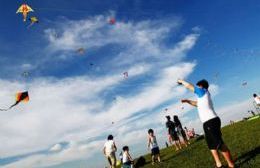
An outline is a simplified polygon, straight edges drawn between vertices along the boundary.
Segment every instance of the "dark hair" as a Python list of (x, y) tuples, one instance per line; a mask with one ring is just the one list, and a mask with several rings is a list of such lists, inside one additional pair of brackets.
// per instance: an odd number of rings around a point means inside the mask
[(207, 80), (203, 79), (199, 81), (198, 81), (196, 85), (199, 86), (200, 86), (205, 89), (208, 89), (209, 85)]
[(181, 124), (180, 120), (179, 120), (177, 115), (175, 115), (173, 116), (174, 120), (174, 121), (177, 126), (181, 125)]
[(257, 97), (257, 93), (256, 95), (254, 92), (253, 97)]
[(168, 115), (169, 116), (165, 116), (167, 120), (170, 120), (170, 116)]
[(128, 151), (129, 149), (129, 147), (127, 146), (125, 146), (121, 149), (124, 151)]
[(113, 140), (113, 135), (109, 135), (107, 138), (107, 140)]
[(153, 129), (149, 129), (148, 132), (148, 134), (153, 133), (154, 133)]

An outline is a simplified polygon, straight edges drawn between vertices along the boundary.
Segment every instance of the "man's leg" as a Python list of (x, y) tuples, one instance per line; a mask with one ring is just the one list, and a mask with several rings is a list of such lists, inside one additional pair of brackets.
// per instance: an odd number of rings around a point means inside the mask
[(219, 155), (217, 150), (210, 150), (215, 161), (217, 167), (221, 167), (222, 165), (221, 161), (220, 160)]
[(224, 143), (221, 148), (221, 150), (222, 154), (227, 162), (229, 167), (234, 167), (234, 163), (232, 159), (231, 154), (228, 148)]
[(110, 158), (111, 162), (112, 168), (116, 168), (116, 158), (115, 154), (112, 154)]
[(154, 165), (155, 161), (155, 155), (152, 155), (152, 165)]

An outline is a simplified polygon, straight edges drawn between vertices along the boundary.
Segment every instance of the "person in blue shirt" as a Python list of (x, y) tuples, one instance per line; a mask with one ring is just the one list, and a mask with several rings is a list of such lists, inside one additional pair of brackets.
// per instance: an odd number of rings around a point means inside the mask
[(204, 79), (197, 82), (196, 86), (183, 80), (178, 79), (178, 84), (182, 85), (197, 95), (197, 101), (190, 100), (186, 99), (181, 99), (182, 103), (187, 103), (193, 106), (197, 107), (198, 111), (199, 117), (203, 124), (204, 134), (205, 132), (205, 137), (208, 147), (210, 150), (215, 161), (216, 165), (217, 168), (222, 167), (223, 167), (219, 157), (218, 150), (221, 150), (221, 152), (227, 162), (229, 167), (232, 168), (234, 167), (234, 163), (232, 159), (231, 154), (228, 148), (225, 144), (222, 138), (221, 127), (221, 121), (219, 117), (217, 115), (214, 109), (213, 104), (210, 93), (208, 90), (209, 86), (208, 82)]

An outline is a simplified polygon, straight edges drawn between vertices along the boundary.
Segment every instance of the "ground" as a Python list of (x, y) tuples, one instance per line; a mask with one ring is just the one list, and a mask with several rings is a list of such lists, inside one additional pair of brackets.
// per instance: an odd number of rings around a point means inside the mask
[[(234, 158), (236, 161), (236, 167), (243, 168), (260, 168), (260, 118), (254, 120), (248, 121), (241, 121), (233, 125), (225, 126), (222, 130), (224, 140), (230, 149)], [(199, 139), (194, 141), (190, 146), (176, 153), (172, 147), (161, 150), (162, 163), (151, 166), (151, 158), (149, 154), (145, 156), (146, 164), (143, 168), (214, 168), (214, 162), (211, 156), (210, 152), (207, 147), (204, 139)], [(222, 162), (226, 167), (226, 164), (222, 157)]]

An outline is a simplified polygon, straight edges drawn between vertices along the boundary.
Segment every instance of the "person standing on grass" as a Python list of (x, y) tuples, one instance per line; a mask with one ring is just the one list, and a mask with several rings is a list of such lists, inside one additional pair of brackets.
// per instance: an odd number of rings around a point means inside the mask
[(172, 122), (170, 116), (166, 116), (167, 121), (166, 123), (166, 127), (168, 130), (168, 135), (170, 144), (174, 143), (172, 144), (175, 146), (176, 150), (177, 151), (182, 148), (180, 142), (179, 138), (175, 129), (175, 125), (173, 121)]
[(107, 159), (109, 163), (110, 167), (111, 168), (116, 168), (116, 154), (115, 154), (117, 150), (117, 148), (113, 139), (113, 136), (111, 135), (110, 134), (107, 138), (107, 140), (105, 144), (104, 145), (103, 152)]
[(255, 103), (256, 103), (256, 105), (260, 107), (260, 96), (258, 96), (258, 95), (254, 93), (253, 95)]
[(132, 168), (133, 166), (134, 161), (129, 153), (129, 147), (127, 146), (125, 146), (122, 148), (123, 152), (123, 166), (121, 167), (126, 168)]
[(175, 115), (173, 116), (175, 125), (177, 129), (178, 134), (183, 138), (183, 144), (187, 147), (188, 144), (190, 144), (188, 140), (185, 132), (183, 128), (182, 129), (182, 125), (177, 115)]
[(155, 159), (157, 159), (159, 163), (161, 162), (160, 157), (160, 152), (159, 147), (157, 142), (156, 137), (154, 134), (154, 133), (153, 129), (149, 129), (148, 132), (148, 148), (152, 149), (151, 150), (152, 164), (153, 166), (155, 162)]
[(177, 82), (196, 94), (197, 98), (197, 101), (190, 100), (186, 99), (182, 99), (181, 102), (183, 103), (187, 103), (193, 106), (197, 107), (198, 111), (199, 117), (203, 124), (204, 134), (205, 132), (205, 137), (208, 147), (210, 150), (215, 161), (216, 165), (217, 168), (222, 167), (223, 167), (219, 157), (218, 150), (221, 150), (221, 152), (227, 162), (229, 167), (232, 168), (234, 167), (234, 163), (232, 159), (231, 154), (228, 148), (224, 143), (223, 138), (222, 140), (221, 125), (221, 121), (220, 119), (215, 112), (213, 107), (213, 103), (211, 99), (211, 96), (208, 90), (209, 85), (207, 81), (204, 79), (197, 82), (196, 87), (193, 85), (183, 80), (179, 79)]

